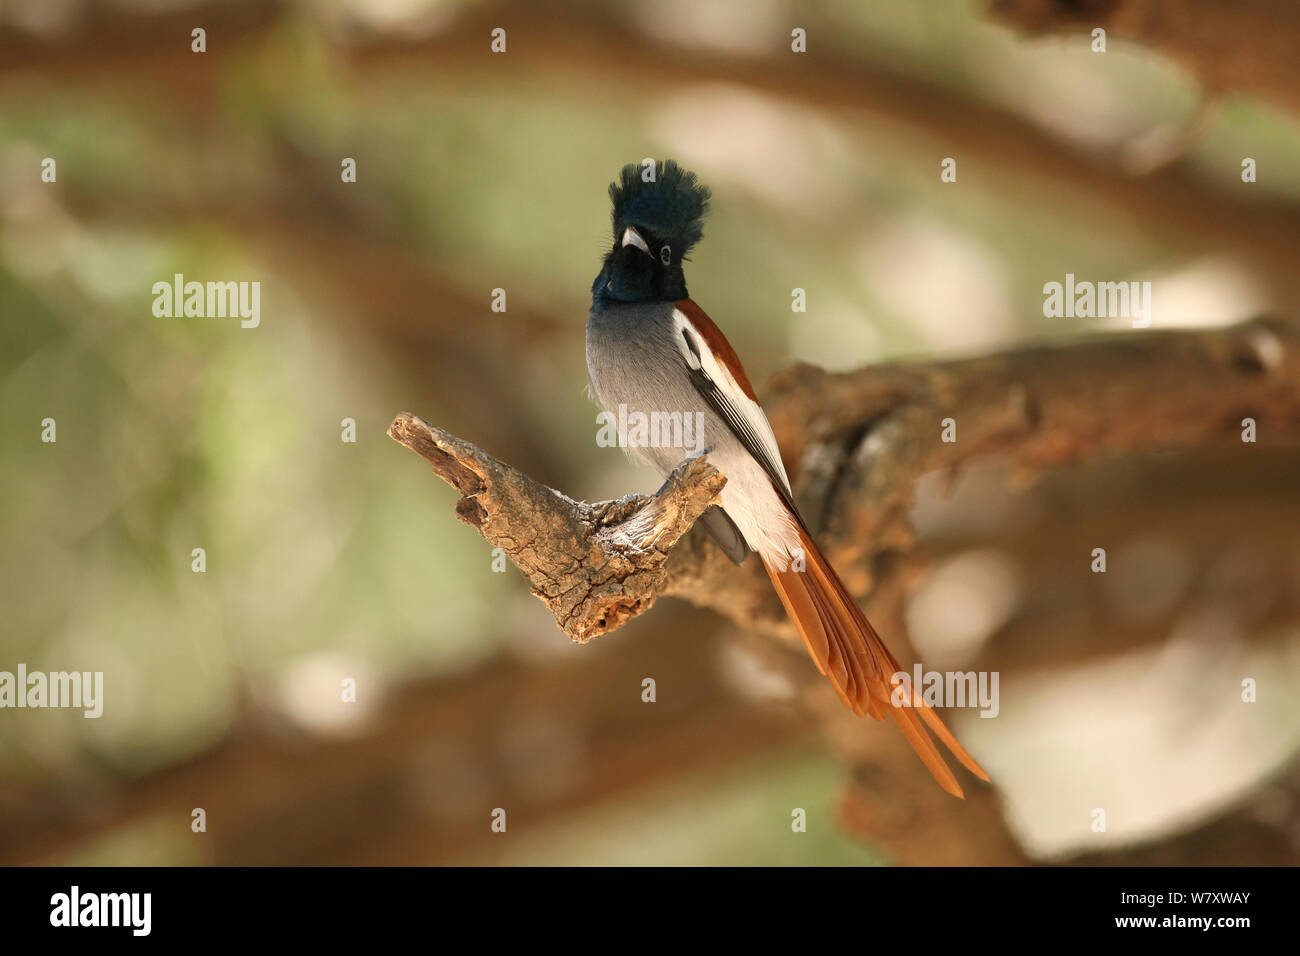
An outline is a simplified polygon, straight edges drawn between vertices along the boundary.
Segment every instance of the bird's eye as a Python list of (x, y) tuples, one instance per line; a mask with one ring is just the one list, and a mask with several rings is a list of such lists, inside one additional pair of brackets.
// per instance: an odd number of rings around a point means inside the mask
[(665, 243), (661, 248), (659, 252), (659, 256), (662, 264), (666, 266), (670, 264), (671, 260), (671, 249), (669, 244)]

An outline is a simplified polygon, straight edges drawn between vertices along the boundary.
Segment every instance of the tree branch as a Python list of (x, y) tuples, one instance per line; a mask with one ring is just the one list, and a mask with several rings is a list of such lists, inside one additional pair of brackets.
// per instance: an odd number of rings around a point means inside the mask
[(990, 16), (1032, 34), (1074, 32), (1087, 39), (1092, 28), (1103, 27), (1112, 35), (1147, 45), (1182, 62), (1211, 91), (1244, 91), (1269, 99), (1294, 112), (1300, 111), (1300, 67), (1296, 60), (1294, 39), (1300, 27), (1300, 8), (1286, 0), (1255, 0), (1245, 3), (1224, 4), (1215, 0), (998, 0), (989, 7)]
[[(344, 33), (338, 49), (346, 69), (357, 76), (413, 70), (421, 82), (447, 76), (464, 85), (501, 78), (502, 62), (481, 56), (481, 37), (499, 25), (528, 41), (510, 46), (509, 64), (514, 77), (552, 75), (561, 64), (565, 73), (616, 84), (623, 77), (657, 76), (661, 96), (712, 82), (735, 84), (768, 96), (829, 111), (857, 127), (865, 115), (924, 139), (941, 138), (955, 154), (984, 169), (1001, 168), (1011, 182), (1041, 182), (1085, 194), (1178, 249), (1216, 252), (1229, 248), (1264, 279), (1281, 301), (1295, 301), (1300, 292), (1294, 260), (1300, 208), (1280, 196), (1258, 203), (1242, 191), (1174, 166), (1142, 179), (1132, 176), (1116, 161), (1101, 161), (1009, 110), (958, 96), (933, 84), (892, 73), (847, 50), (793, 58), (786, 54), (759, 56), (716, 49), (701, 57), (695, 48), (651, 40), (608, 5), (573, 3), (469, 4), (433, 35)], [(95, 4), (83, 4), (82, 19), (56, 43), (40, 41), (0, 23), (0, 83), (35, 72), (47, 84), (115, 85), (167, 101), (183, 96), (185, 116), (212, 117), (231, 61), (248, 55), (246, 46), (263, 41), (297, 7), (287, 3), (206, 2), (177, 16), (100, 14)], [(1234, 5), (1207, 21), (1199, 14), (1213, 4), (1197, 3), (1198, 17), (1180, 17), (1162, 8), (1153, 29), (1124, 29), (1144, 7), (1136, 2), (1066, 5), (1043, 0), (1009, 1), (994, 12), (1003, 20), (1041, 29), (1058, 24), (1057, 9), (1075, 6), (1107, 27), (1159, 46), (1210, 43), (1201, 53), (1242, 64), (1221, 82), (1257, 92), (1283, 89), (1295, 101), (1290, 33), (1266, 25), (1284, 21), (1278, 3)], [(172, 42), (199, 21), (223, 40), (204, 56), (190, 54), (187, 42)], [(1017, 15), (1018, 6), (1044, 8), (1044, 17)], [(1105, 14), (1110, 6), (1125, 14), (1122, 23)], [(1242, 28), (1248, 22), (1266, 24), (1263, 32)], [(252, 192), (241, 186), (230, 201), (246, 197)], [(1249, 69), (1268, 75), (1249, 83)]]
[(664, 586), (666, 560), (676, 542), (715, 500), (726, 479), (701, 457), (684, 460), (654, 496), (633, 495), (592, 504), (576, 501), (537, 482), (472, 445), (407, 413), (400, 413), (388, 429), (389, 436), (431, 462), (438, 476), (462, 493), (456, 515), (509, 557), (527, 575), (534, 593), (552, 610), (558, 626), (575, 641), (583, 642), (611, 631), (650, 607)]
[[(968, 462), (989, 456), (1004, 457), (1025, 481), (1047, 468), (1089, 458), (1220, 444), (1250, 450), (1240, 439), (1242, 418), (1255, 418), (1259, 445), (1300, 445), (1300, 326), (1273, 319), (1259, 319), (1228, 328), (1120, 333), (1066, 345), (1028, 347), (992, 356), (933, 363), (894, 364), (834, 375), (804, 364), (776, 376), (765, 403), (806, 518), (853, 593), (862, 595), (874, 586), (870, 561), (881, 552), (909, 550), (913, 537), (907, 520), (917, 479), (938, 469), (955, 473)], [(567, 635), (580, 642), (613, 631), (666, 593), (718, 611), (740, 625), (794, 638), (781, 607), (756, 561), (737, 569), (693, 522), (716, 497), (724, 479), (700, 458), (684, 462), (657, 494), (586, 504), (547, 488), (462, 440), (403, 412), (388, 429), (391, 437), (420, 454), (463, 496), (456, 513), (519, 566)], [(957, 441), (941, 441), (941, 422), (955, 421)]]

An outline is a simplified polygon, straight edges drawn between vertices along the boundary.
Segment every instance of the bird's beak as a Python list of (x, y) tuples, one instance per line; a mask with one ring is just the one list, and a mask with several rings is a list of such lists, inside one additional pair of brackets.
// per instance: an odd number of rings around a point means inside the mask
[(628, 226), (625, 230), (620, 242), (620, 247), (625, 247), (629, 245), (635, 246), (647, 254), (649, 254), (649, 250), (645, 241), (633, 227)]

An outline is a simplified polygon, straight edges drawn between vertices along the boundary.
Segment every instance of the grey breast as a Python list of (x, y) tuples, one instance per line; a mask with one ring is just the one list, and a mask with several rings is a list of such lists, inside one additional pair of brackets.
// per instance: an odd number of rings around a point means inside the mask
[[(721, 443), (731, 447), (738, 443), (690, 382), (688, 371), (677, 343), (673, 319), (675, 303), (599, 303), (589, 313), (586, 335), (586, 356), (592, 388), (602, 409), (617, 416), (620, 404), (630, 413), (638, 411), (648, 415), (659, 412), (696, 416), (695, 421), (703, 422), (703, 447), (718, 450)], [(733, 562), (741, 564), (750, 552), (747, 542), (725, 511), (714, 505), (701, 517), (701, 523)], [(687, 448), (627, 448), (628, 453), (653, 465), (665, 476), (691, 451)]]
[[(691, 383), (686, 365), (674, 337), (673, 302), (657, 303), (601, 303), (593, 307), (588, 318), (586, 344), (588, 370), (595, 395), (603, 410), (618, 416), (621, 405), (627, 414), (691, 417), (692, 423), (702, 424), (701, 445), (707, 448), (718, 436), (720, 423)], [(666, 475), (694, 449), (670, 446), (630, 448), (629, 453), (655, 466)]]

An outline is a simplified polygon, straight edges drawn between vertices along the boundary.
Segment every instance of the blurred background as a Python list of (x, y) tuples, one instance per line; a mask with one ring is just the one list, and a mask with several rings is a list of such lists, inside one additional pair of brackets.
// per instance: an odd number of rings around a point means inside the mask
[[(807, 864), (1080, 862), (1297, 862), (1300, 844), (1300, 452), (1262, 446), (1244, 465), (1213, 450), (1081, 463), (1020, 489), (995, 462), (920, 487), (913, 519), (928, 571), (910, 583), (898, 616), (927, 668), (1000, 670), (999, 718), (949, 712), (949, 724), (994, 776), (999, 820), (970, 825), (958, 800), (872, 807), (845, 795), (864, 783), (801, 690), (812, 670), (800, 651), (759, 654), (717, 615), (671, 600), (591, 646), (570, 644), (514, 568), (493, 574), (490, 546), (453, 516), (457, 495), (384, 431), (397, 411), (411, 410), (569, 495), (591, 500), (656, 489), (659, 480), (595, 443), (582, 340), (591, 284), (609, 240), (607, 185), (624, 163), (674, 156), (714, 189), (713, 213), (687, 272), (692, 296), (719, 321), (758, 384), (798, 359), (838, 371), (891, 360), (952, 358), (1115, 331), (1114, 321), (1043, 318), (1043, 283), (1079, 278), (1153, 281), (1155, 327), (1224, 325), (1262, 314), (1294, 316), (1300, 299), (1300, 70), (1292, 55), (1300, 14), (1286, 4), (1245, 3), (1223, 22), (1213, 3), (782, 2), (516, 3), (428, 0), (5, 0), (0, 18), (0, 669), (104, 671), (105, 712), (0, 710), (0, 863)], [(261, 282), (261, 323), (154, 317), (152, 285), (185, 278)], [(1094, 576), (1080, 556), (1109, 541), (1109, 573)], [(1240, 703), (1241, 675), (1259, 679), (1259, 702)], [(957, 183), (939, 182), (943, 158), (957, 159)], [(1095, 25), (1109, 28), (1105, 54), (1091, 51)], [(1258, 183), (1241, 182), (1242, 157), (1257, 161)], [(496, 807), (508, 810), (507, 834), (489, 830)], [(791, 833), (792, 809), (807, 810), (807, 833)], [(207, 832), (191, 832), (191, 809), (206, 809)], [(40, 441), (44, 418), (57, 421), (57, 444)], [(645, 676), (657, 680), (657, 703), (640, 700)], [(807, 290), (807, 312), (791, 312), (793, 288)], [(791, 52), (792, 29), (806, 30), (807, 53)], [(1093, 809), (1107, 809), (1107, 833), (1091, 830)], [(56, 159), (57, 181), (41, 182), (43, 158)], [(206, 30), (206, 53), (191, 52), (193, 28)], [(356, 681), (356, 703), (340, 700), (341, 680)]]

